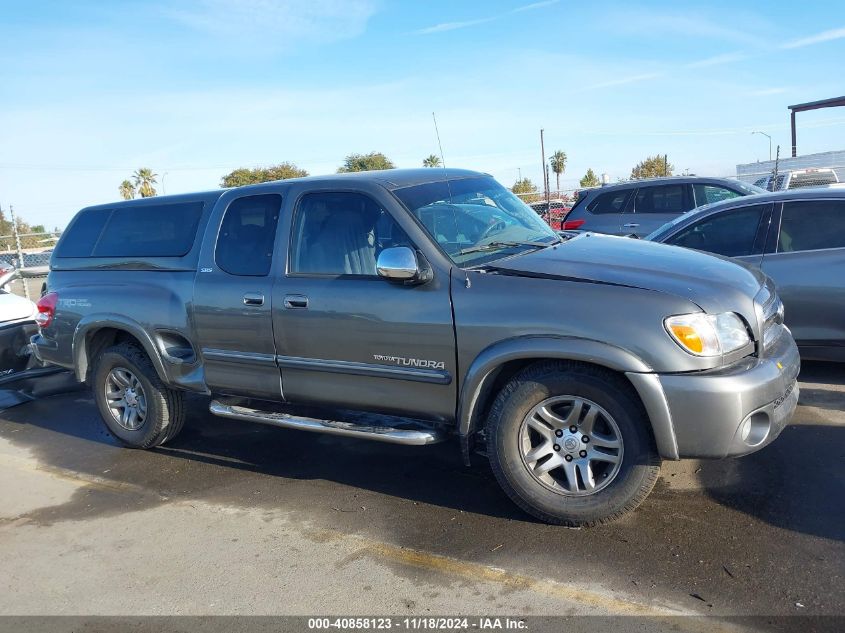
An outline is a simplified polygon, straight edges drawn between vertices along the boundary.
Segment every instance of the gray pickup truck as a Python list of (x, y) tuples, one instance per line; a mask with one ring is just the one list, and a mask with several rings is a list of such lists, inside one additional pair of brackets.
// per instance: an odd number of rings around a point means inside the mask
[(78, 379), (89, 383), (107, 429), (127, 447), (152, 448), (175, 438), (186, 418), (184, 392), (208, 394), (213, 415), (297, 429), (420, 446), (453, 437), (459, 440), (465, 460), (485, 454), (503, 490), (523, 509), (544, 521), (575, 526), (607, 521), (634, 509), (653, 489), (662, 459), (738, 457), (773, 442), (796, 408), (799, 357), (772, 283), (761, 273), (718, 257), (669, 246), (589, 233), (562, 239), (522, 202), (488, 175), (462, 170), (420, 169), (313, 177), (197, 194), (135, 200), (82, 209), (65, 231), (53, 255), (47, 292), (38, 303), (40, 332), (32, 340), (40, 360), (73, 369)]

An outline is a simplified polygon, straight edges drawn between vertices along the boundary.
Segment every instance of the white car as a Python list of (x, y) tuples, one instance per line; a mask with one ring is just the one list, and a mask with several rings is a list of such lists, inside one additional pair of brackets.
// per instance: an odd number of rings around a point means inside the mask
[(811, 168), (800, 170), (786, 170), (779, 172), (774, 182), (771, 174), (754, 181), (754, 185), (770, 191), (779, 191), (810, 187), (845, 188), (845, 183), (840, 182), (835, 171), (829, 168)]
[(8, 284), (19, 276), (19, 271), (14, 268), (6, 268), (0, 261), (0, 379), (7, 377), (29, 368), (33, 364), (34, 358), (29, 351), (29, 338), (37, 332), (35, 317), (37, 313), (36, 305), (28, 299), (14, 294), (8, 289)]

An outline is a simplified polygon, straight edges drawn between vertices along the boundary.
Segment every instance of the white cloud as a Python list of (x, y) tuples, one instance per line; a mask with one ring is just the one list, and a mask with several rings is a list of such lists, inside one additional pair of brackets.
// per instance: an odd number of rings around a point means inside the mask
[(177, 8), (167, 7), (162, 10), (165, 14), (191, 28), (227, 38), (223, 42), (249, 40), (252, 46), (280, 49), (304, 42), (325, 42), (354, 37), (363, 32), (369, 19), (375, 12), (375, 0), (309, 0), (305, 2), (290, 0), (197, 0), (187, 6), (181, 5)]
[(662, 76), (662, 73), (641, 73), (643, 74), (638, 74), (615, 78), (593, 84), (585, 87), (584, 90), (590, 90), (616, 86), (630, 84), (657, 78)]
[[(616, 12), (608, 17), (604, 26), (617, 32), (624, 33), (647, 39), (660, 39), (666, 37), (711, 39), (729, 41), (758, 46), (765, 46), (768, 42), (763, 38), (753, 34), (750, 27), (754, 25), (754, 21), (749, 18), (744, 21), (746, 28), (728, 27), (723, 19), (711, 20), (707, 16), (689, 11), (674, 14), (663, 10), (652, 10), (638, 7)], [(736, 24), (739, 20), (732, 20)]]
[(515, 13), (537, 9), (542, 8), (556, 4), (560, 1), (558, 0), (543, 0), (525, 5), (516, 8), (511, 12)]
[(557, 4), (560, 0), (543, 0), (536, 2), (520, 6), (504, 14), (495, 15), (469, 20), (440, 23), (429, 27), (419, 29), (414, 33), (422, 35), (438, 33), (456, 30), (471, 27), (490, 22), (500, 19), (510, 14), (523, 12), (543, 8)]
[(474, 26), (495, 20), (499, 16), (493, 16), (491, 17), (481, 18), (473, 20), (442, 23), (433, 26), (420, 29), (415, 32), (419, 34), (429, 34), (450, 31)]
[(744, 60), (748, 58), (747, 54), (740, 52), (734, 52), (717, 55), (686, 64), (688, 68), (699, 68), (731, 63)]
[(750, 96), (769, 96), (786, 93), (788, 89), (784, 87), (774, 87), (772, 88), (766, 88), (749, 91), (745, 93)]
[(783, 44), (781, 48), (786, 49), (800, 48), (803, 47), (845, 38), (845, 28), (838, 28), (821, 32), (811, 36), (794, 40)]

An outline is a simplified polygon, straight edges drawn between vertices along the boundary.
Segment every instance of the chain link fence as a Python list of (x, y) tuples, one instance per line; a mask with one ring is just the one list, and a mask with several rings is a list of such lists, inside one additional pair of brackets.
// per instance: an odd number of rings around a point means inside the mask
[(834, 181), (845, 182), (845, 151), (834, 151), (796, 157), (781, 157), (777, 159), (736, 165), (736, 177), (744, 182), (772, 190), (790, 189), (803, 187), (828, 186)]
[(36, 301), (39, 297), (49, 269), (50, 257), (60, 233), (56, 232), (38, 233), (19, 233), (15, 225), (12, 234), (0, 236), (0, 269), (13, 267), (19, 269), (22, 277), (10, 283), (8, 287), (14, 293)]
[(560, 230), (567, 214), (575, 203), (577, 195), (577, 190), (554, 190), (549, 192), (548, 204), (545, 191), (537, 191), (515, 194), (533, 209), (555, 230)]

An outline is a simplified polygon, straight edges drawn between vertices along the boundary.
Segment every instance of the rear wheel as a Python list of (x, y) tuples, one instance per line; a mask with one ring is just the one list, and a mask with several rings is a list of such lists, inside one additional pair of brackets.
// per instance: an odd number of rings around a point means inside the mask
[(653, 445), (645, 412), (625, 381), (612, 372), (596, 367), (564, 362), (545, 362), (531, 366), (511, 380), (499, 394), (491, 410), (486, 431), (488, 452), (493, 470), (501, 486), (514, 502), (532, 515), (546, 522), (574, 526), (586, 526), (613, 520), (636, 508), (651, 491), (659, 474), (660, 462)]
[(182, 392), (168, 389), (158, 376), (148, 356), (139, 346), (128, 343), (124, 343), (107, 349), (98, 360), (93, 378), (93, 389), (97, 405), (106, 427), (111, 434), (127, 447), (147, 449), (160, 445), (174, 438), (184, 424), (185, 406)]

